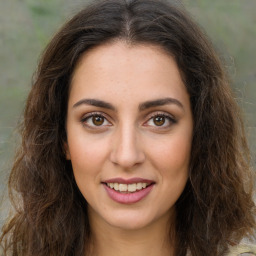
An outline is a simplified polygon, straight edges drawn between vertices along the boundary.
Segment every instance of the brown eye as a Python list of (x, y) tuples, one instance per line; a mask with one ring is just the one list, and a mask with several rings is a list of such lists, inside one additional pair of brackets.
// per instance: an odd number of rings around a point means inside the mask
[(104, 115), (96, 113), (90, 113), (85, 117), (81, 119), (82, 124), (90, 128), (103, 128), (112, 125)]
[(153, 118), (153, 121), (156, 126), (161, 126), (165, 124), (166, 118), (163, 116), (157, 116)]
[(165, 129), (169, 128), (173, 125), (177, 123), (176, 119), (174, 119), (174, 117), (169, 114), (163, 113), (153, 113), (149, 119), (143, 124), (146, 126), (152, 127), (160, 129)]
[(101, 126), (104, 122), (104, 117), (100, 116), (93, 116), (92, 119), (92, 123), (96, 126)]

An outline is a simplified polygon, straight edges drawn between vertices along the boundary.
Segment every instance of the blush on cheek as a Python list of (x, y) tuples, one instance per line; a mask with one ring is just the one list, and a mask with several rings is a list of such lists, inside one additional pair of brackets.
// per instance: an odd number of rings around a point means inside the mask
[(99, 161), (99, 157), (105, 155), (107, 150), (106, 148), (107, 144), (104, 140), (98, 141), (100, 140), (91, 140), (89, 135), (87, 138), (81, 139), (73, 140), (71, 145), (69, 145), (70, 151), (71, 153), (72, 151), (72, 158), (77, 161), (84, 161), (89, 160), (93, 161), (98, 159)]
[(182, 143), (178, 140), (175, 144), (172, 140), (169, 144), (165, 143), (164, 147), (162, 147), (155, 151), (155, 159), (158, 159), (160, 163), (161, 161), (163, 164), (163, 166), (171, 165), (172, 166), (183, 166), (188, 164), (190, 156), (190, 145), (187, 144), (189, 143)]

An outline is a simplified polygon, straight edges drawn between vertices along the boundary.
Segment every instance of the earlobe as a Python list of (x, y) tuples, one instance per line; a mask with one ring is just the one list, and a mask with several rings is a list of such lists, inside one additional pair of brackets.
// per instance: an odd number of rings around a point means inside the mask
[(70, 152), (69, 151), (69, 147), (67, 143), (65, 141), (64, 145), (64, 149), (66, 158), (66, 160), (71, 160)]

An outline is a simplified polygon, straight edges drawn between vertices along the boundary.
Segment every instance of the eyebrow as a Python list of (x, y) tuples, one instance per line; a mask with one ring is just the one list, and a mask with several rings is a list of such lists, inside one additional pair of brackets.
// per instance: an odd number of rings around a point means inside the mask
[[(147, 101), (140, 104), (139, 107), (139, 111), (141, 111), (145, 110), (149, 108), (166, 105), (170, 104), (174, 104), (183, 109), (184, 109), (184, 107), (180, 101), (176, 99), (172, 98), (162, 98), (164, 99), (159, 99)], [(77, 107), (84, 104), (86, 105), (90, 105), (111, 110), (116, 111), (116, 108), (111, 104), (107, 102), (101, 100), (95, 99), (82, 99), (73, 105), (73, 108)]]
[(140, 104), (139, 106), (139, 110), (142, 111), (149, 108), (160, 106), (171, 104), (174, 104), (183, 109), (184, 109), (184, 107), (180, 101), (176, 99), (172, 98), (164, 98), (162, 99), (158, 99), (150, 101), (146, 101), (146, 102)]
[(73, 109), (75, 107), (77, 107), (84, 104), (86, 105), (90, 105), (102, 108), (104, 108), (116, 111), (116, 108), (111, 104), (101, 100), (95, 99), (83, 99), (79, 101), (73, 105)]

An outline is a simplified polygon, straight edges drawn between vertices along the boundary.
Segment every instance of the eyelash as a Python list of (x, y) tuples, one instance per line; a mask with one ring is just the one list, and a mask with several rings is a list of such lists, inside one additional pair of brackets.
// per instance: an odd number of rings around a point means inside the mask
[[(177, 123), (177, 120), (171, 115), (166, 113), (160, 112), (156, 112), (149, 116), (149, 118), (147, 118), (147, 121), (143, 123), (144, 126), (151, 127), (159, 129), (164, 129), (168, 128), (172, 125)], [(81, 123), (85, 126), (92, 129), (101, 129), (107, 127), (105, 126), (112, 126), (112, 124), (104, 114), (100, 112), (93, 112), (86, 115), (81, 119)], [(103, 124), (99, 125), (88, 124), (88, 120), (89, 120), (94, 117), (98, 117), (103, 118), (103, 123)], [(151, 121), (155, 122), (152, 120), (157, 117), (159, 117), (164, 118), (164, 122), (163, 125), (146, 125)], [(107, 120), (108, 124), (107, 125), (105, 124), (104, 126), (104, 121), (105, 123)], [(165, 126), (166, 123), (166, 119), (169, 123), (166, 125)]]
[[(164, 122), (163, 125), (157, 126), (158, 125), (154, 125), (151, 127), (159, 129), (164, 129), (168, 128), (172, 125), (177, 123), (177, 121), (172, 115), (165, 113), (161, 112), (157, 112), (150, 115), (150, 116), (144, 124), (148, 123), (150, 121), (154, 122), (153, 119), (157, 117), (159, 117), (164, 118)], [(169, 123), (166, 126), (166, 119)], [(151, 125), (147, 125), (145, 126), (149, 126)]]
[[(110, 126), (112, 125), (110, 121), (108, 121), (108, 119), (103, 113), (99, 112), (94, 112), (90, 113), (86, 115), (81, 119), (81, 123), (85, 126), (89, 128), (96, 129), (101, 129), (101, 128), (106, 126)], [(98, 117), (103, 118), (103, 123), (107, 121), (110, 124), (106, 125), (98, 125), (100, 126), (88, 124), (88, 120), (94, 117)]]

